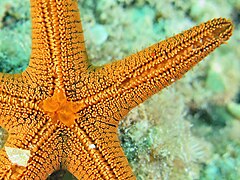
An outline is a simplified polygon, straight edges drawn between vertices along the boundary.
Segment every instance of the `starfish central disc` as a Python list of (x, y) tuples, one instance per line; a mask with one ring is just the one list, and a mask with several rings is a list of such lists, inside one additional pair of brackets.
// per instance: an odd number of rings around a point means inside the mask
[(83, 107), (76, 102), (68, 101), (63, 90), (61, 89), (57, 89), (56, 91), (55, 89), (53, 96), (49, 97), (41, 102), (40, 105), (40, 106), (51, 118), (54, 123), (55, 123), (59, 120), (61, 122), (65, 125), (69, 127), (73, 124), (74, 124), (74, 120), (78, 117), (76, 113)]

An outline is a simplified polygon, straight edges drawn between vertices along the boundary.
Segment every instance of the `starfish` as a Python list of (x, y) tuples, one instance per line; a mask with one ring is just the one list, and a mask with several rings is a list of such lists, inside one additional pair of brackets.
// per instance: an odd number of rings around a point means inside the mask
[(179, 79), (189, 70), (211, 52), (231, 37), (233, 27), (232, 22), (223, 18), (214, 19), (151, 46), (137, 53), (118, 61), (99, 67), (95, 67), (89, 63), (84, 43), (84, 39), (80, 16), (76, 0), (30, 0), (31, 4), (32, 30), (32, 50), (29, 65), (25, 71), (19, 74), (0, 74), (0, 124), (9, 134), (4, 146), (0, 151), (0, 179), (45, 179), (53, 172), (60, 169), (66, 169), (79, 179), (136, 179), (121, 148), (117, 133), (118, 123), (129, 111), (152, 95)]

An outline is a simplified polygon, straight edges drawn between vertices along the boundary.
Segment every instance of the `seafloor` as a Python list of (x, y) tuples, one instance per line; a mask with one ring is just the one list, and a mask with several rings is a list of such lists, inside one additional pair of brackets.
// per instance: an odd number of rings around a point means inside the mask
[[(235, 25), (234, 33), (227, 45), (224, 45), (216, 50), (178, 82), (162, 91), (130, 112), (120, 124), (119, 133), (122, 145), (138, 180), (165, 179), (198, 179), (209, 180), (222, 179), (231, 180), (240, 179), (240, 44), (240, 0), (202, 0), (198, 1), (170, 0), (80, 0), (79, 4), (84, 28), (88, 54), (92, 62), (96, 65), (103, 64), (126, 56), (152, 44), (182, 31), (201, 22), (217, 17), (231, 18)], [(14, 73), (23, 71), (28, 64), (30, 54), (31, 38), (29, 7), (29, 0), (0, 0), (0, 72)]]

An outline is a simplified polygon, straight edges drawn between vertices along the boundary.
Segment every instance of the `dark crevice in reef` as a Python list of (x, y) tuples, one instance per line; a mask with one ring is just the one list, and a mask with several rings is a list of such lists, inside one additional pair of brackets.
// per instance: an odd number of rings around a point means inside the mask
[(240, 104), (240, 91), (239, 91), (236, 97), (236, 98), (235, 102), (239, 104)]
[(236, 26), (240, 24), (240, 9), (235, 8), (232, 12), (232, 18), (235, 25)]
[(51, 174), (46, 180), (76, 180), (78, 179), (74, 177), (69, 171), (61, 169), (61, 170), (56, 171)]
[[(190, 113), (193, 117), (197, 117), (198, 118), (195, 118), (199, 120), (201, 124), (205, 124), (213, 127), (214, 128), (223, 128), (226, 126), (226, 122), (230, 117), (230, 115), (225, 111), (227, 111), (225, 107), (221, 106), (212, 106), (210, 104), (208, 108), (200, 109), (193, 109), (195, 108), (190, 109)], [(194, 122), (195, 121), (191, 122), (194, 123)]]

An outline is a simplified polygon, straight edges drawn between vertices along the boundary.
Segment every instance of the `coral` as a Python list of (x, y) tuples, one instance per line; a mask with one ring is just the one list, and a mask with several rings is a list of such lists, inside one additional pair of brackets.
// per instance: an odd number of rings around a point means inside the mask
[(30, 8), (28, 0), (17, 1), (13, 0), (1, 0), (0, 3), (0, 28), (4, 26), (4, 27), (13, 25), (12, 28), (16, 22), (28, 19), (30, 14), (29, 9)]
[(26, 68), (30, 54), (31, 37), (29, 36), (31, 31), (30, 27), (29, 14), (29, 8), (30, 8), (28, 0), (14, 2), (16, 1), (12, 1), (4, 0), (0, 2), (0, 11), (5, 13), (0, 13), (2, 16), (0, 23), (0, 28), (2, 24), (5, 27), (0, 29), (0, 63), (1, 61), (0, 68), (1, 72), (15, 73), (23, 71)]
[[(228, 126), (227, 126), (220, 131), (216, 131), (218, 132), (209, 136), (212, 136), (212, 142), (215, 148), (212, 156), (208, 164), (205, 164), (205, 167), (204, 172), (202, 169), (201, 175), (202, 179), (239, 179), (240, 175), (240, 168), (239, 170), (240, 162), (240, 145), (239, 141), (240, 137), (239, 130), (240, 126), (240, 122), (236, 120), (231, 120), (233, 121), (228, 122)], [(223, 138), (219, 138), (220, 135)]]
[[(138, 179), (165, 179), (166, 177), (170, 177), (170, 179), (195, 179), (199, 177), (200, 166), (199, 165), (207, 160), (210, 153), (211, 148), (210, 144), (192, 135), (191, 130), (191, 125), (188, 121), (184, 120), (185, 112), (185, 107), (183, 99), (172, 87), (171, 89), (153, 97), (133, 111), (125, 118), (120, 129), (121, 138), (122, 140), (124, 149), (133, 167)], [(164, 104), (164, 106), (160, 107), (156, 104)], [(174, 105), (171, 103), (174, 101)]]

